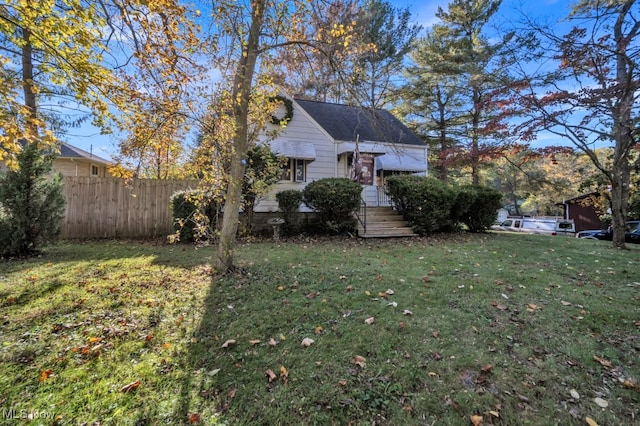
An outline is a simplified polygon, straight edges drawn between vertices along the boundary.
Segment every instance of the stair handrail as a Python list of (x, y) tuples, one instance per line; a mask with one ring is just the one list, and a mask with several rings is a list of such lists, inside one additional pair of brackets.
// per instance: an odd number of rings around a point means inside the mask
[(367, 205), (364, 199), (361, 197), (360, 201), (361, 201), (359, 210), (357, 211), (356, 212), (356, 216), (358, 221), (362, 226), (365, 234), (366, 232), (366, 223), (367, 209)]

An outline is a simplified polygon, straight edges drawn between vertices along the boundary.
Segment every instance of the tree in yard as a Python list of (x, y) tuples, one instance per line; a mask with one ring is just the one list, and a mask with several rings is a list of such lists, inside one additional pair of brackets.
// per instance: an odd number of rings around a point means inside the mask
[[(233, 253), (242, 199), (242, 190), (249, 149), (255, 140), (251, 133), (261, 130), (274, 109), (272, 82), (270, 75), (273, 68), (273, 53), (280, 49), (300, 45), (321, 49), (320, 45), (306, 35), (306, 21), (310, 2), (297, 0), (270, 2), (265, 0), (254, 0), (248, 5), (231, 1), (217, 4), (213, 19), (220, 31), (219, 39), (224, 39), (229, 48), (218, 56), (221, 64), (232, 64), (224, 69), (230, 72), (223, 75), (224, 86), (230, 89), (221, 91), (220, 101), (215, 103), (218, 107), (211, 116), (217, 119), (229, 120), (229, 171), (225, 194), (224, 213), (217, 252), (216, 268), (223, 273), (233, 269)], [(349, 40), (349, 28), (337, 27), (332, 30), (334, 38), (348, 44)]]
[(119, 152), (115, 159), (138, 176), (157, 179), (184, 178), (188, 173), (184, 166), (184, 142), (192, 122), (197, 118), (206, 80), (204, 75), (205, 69), (197, 61), (202, 45), (195, 22), (200, 12), (188, 8), (177, 0), (166, 0), (149, 2), (138, 0), (118, 2), (111, 0), (101, 0), (109, 32), (121, 35), (110, 49), (120, 51), (120, 56), (110, 56), (111, 65), (123, 87), (116, 91), (118, 103), (126, 107), (117, 117), (117, 125), (126, 135), (118, 144)]
[[(470, 167), (471, 183), (478, 184), (480, 180), (480, 168), (484, 159), (491, 159), (508, 147), (510, 135), (505, 121), (516, 112), (512, 108), (510, 89), (516, 88), (516, 82), (508, 75), (508, 69), (517, 59), (512, 55), (515, 39), (512, 34), (488, 34), (489, 24), (500, 6), (501, 0), (453, 0), (446, 11), (439, 7), (436, 15), (440, 20), (422, 40), (412, 58), (414, 62), (407, 70), (408, 82), (400, 96), (408, 96), (409, 103), (402, 113), (417, 124), (425, 117), (422, 127), (437, 144), (439, 152), (438, 165), (440, 177), (447, 178), (447, 168), (466, 166)], [(427, 113), (420, 111), (421, 107), (428, 107)]]
[(110, 132), (114, 124), (131, 134), (130, 151), (142, 151), (141, 145), (152, 146), (154, 165), (173, 155), (174, 147), (164, 148), (163, 142), (179, 140), (177, 130), (184, 127), (183, 113), (191, 106), (184, 94), (193, 91), (189, 86), (197, 69), (190, 58), (196, 45), (195, 30), (185, 8), (176, 0), (101, 0), (97, 1), (75, 0), (36, 2), (25, 0), (0, 2), (0, 94), (0, 123), (0, 159), (4, 159), (11, 165), (23, 141), (49, 146), (70, 127), (75, 127), (89, 119), (104, 132)]
[(54, 240), (59, 234), (61, 221), (63, 217), (65, 204), (62, 194), (62, 178), (58, 175), (51, 175), (53, 157), (42, 154), (40, 147), (34, 143), (28, 143), (17, 156), (18, 166), (16, 170), (10, 170), (0, 176), (0, 256), (5, 257), (30, 255), (38, 252), (45, 244)]
[(393, 79), (398, 77), (402, 70), (404, 59), (411, 49), (422, 27), (411, 23), (411, 14), (408, 8), (404, 9), (395, 8), (386, 0), (366, 0), (361, 6), (355, 30), (356, 37), (354, 41), (362, 46), (359, 52), (355, 54), (353, 72), (347, 73), (350, 82), (352, 103), (374, 109), (384, 108), (390, 104), (395, 85)]
[(0, 98), (0, 117), (2, 130), (0, 134), (0, 160), (5, 159), (10, 166), (15, 165), (15, 155), (20, 151), (22, 142), (50, 145), (55, 142), (53, 130), (59, 131), (64, 125), (77, 123), (76, 113), (78, 104), (107, 115), (108, 107), (103, 95), (107, 84), (112, 81), (112, 75), (102, 63), (101, 50), (104, 46), (100, 36), (100, 27), (104, 22), (99, 15), (99, 6), (80, 0), (71, 0), (64, 2), (34, 2), (26, 0), (17, 0), (8, 2), (0, 2)]
[(440, 180), (447, 182), (449, 178), (449, 167), (444, 158), (462, 136), (462, 125), (466, 113), (463, 109), (464, 101), (460, 88), (462, 84), (462, 76), (456, 72), (448, 71), (446, 67), (440, 68), (449, 52), (450, 47), (446, 41), (441, 38), (436, 37), (432, 31), (428, 31), (424, 37), (420, 39), (410, 54), (411, 64), (405, 70), (406, 84), (397, 92), (402, 101), (395, 109), (415, 132), (423, 137), (430, 145), (429, 153), (432, 158), (431, 162)]
[[(540, 130), (551, 132), (568, 140), (587, 155), (606, 180), (610, 188), (609, 193), (613, 232), (613, 247), (625, 248), (625, 223), (628, 212), (631, 170), (640, 164), (632, 152), (638, 147), (640, 129), (637, 124), (640, 111), (640, 61), (640, 3), (633, 0), (613, 1), (583, 0), (575, 5), (569, 18), (575, 25), (571, 31), (563, 36), (558, 36), (539, 26), (529, 23), (545, 43), (543, 47), (558, 63), (558, 69), (550, 75), (539, 78), (529, 78), (530, 91), (522, 100), (532, 116), (520, 126), (525, 135), (532, 137)], [(602, 161), (594, 149), (601, 144), (611, 144), (613, 151), (610, 165)]]
[[(321, 48), (311, 50), (300, 45), (283, 52), (278, 61), (278, 74), (275, 80), (290, 92), (321, 101), (337, 102), (369, 107), (373, 109), (385, 107), (393, 101), (394, 78), (399, 77), (403, 61), (413, 44), (421, 27), (411, 22), (411, 14), (408, 9), (394, 8), (387, 0), (334, 0), (329, 2), (319, 1), (311, 2), (308, 23), (305, 29), (308, 38)], [(341, 29), (352, 27), (348, 43), (340, 42), (343, 36)]]
[(312, 40), (315, 45), (323, 47), (319, 49), (310, 49), (302, 44), (290, 46), (286, 49), (280, 49), (278, 56), (274, 58), (274, 82), (288, 92), (323, 102), (342, 102), (346, 100), (345, 93), (347, 82), (341, 68), (351, 68), (352, 61), (350, 57), (352, 49), (350, 44), (340, 43), (342, 36), (336, 29), (352, 27), (357, 21), (360, 11), (359, 0), (310, 1), (305, 31), (307, 39)]

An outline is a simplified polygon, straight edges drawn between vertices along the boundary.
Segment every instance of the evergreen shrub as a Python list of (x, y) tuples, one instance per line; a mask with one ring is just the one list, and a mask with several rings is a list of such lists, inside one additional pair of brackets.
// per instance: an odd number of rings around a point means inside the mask
[(355, 230), (356, 220), (354, 213), (360, 208), (362, 187), (357, 183), (345, 178), (325, 178), (309, 183), (304, 190), (304, 200), (305, 204), (317, 212), (320, 223), (320, 229), (325, 232), (332, 232), (336, 233), (349, 232)]

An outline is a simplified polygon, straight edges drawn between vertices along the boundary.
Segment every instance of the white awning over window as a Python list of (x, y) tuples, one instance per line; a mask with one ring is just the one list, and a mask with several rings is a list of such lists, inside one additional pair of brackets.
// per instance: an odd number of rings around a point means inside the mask
[(376, 170), (404, 171), (407, 172), (423, 172), (427, 170), (426, 160), (419, 160), (413, 157), (394, 154), (386, 154), (376, 158), (375, 163)]
[[(384, 145), (367, 142), (362, 142), (358, 143), (359, 153), (367, 153), (376, 155), (380, 155), (385, 154), (386, 151)], [(338, 142), (338, 148), (337, 153), (338, 155), (346, 153), (353, 153), (355, 149), (355, 142)]]
[(275, 140), (270, 143), (271, 151), (280, 156), (297, 159), (312, 161), (316, 159), (316, 153), (315, 146), (310, 142), (287, 141)]

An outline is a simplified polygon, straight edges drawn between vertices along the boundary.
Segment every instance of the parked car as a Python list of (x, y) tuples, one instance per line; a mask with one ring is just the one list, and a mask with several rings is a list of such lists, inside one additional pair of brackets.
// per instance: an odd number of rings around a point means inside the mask
[(583, 230), (576, 233), (576, 238), (592, 239), (596, 239), (595, 234), (602, 232), (604, 231), (600, 229), (596, 229), (598, 230)]
[(546, 218), (516, 217), (512, 217), (505, 220), (498, 225), (491, 226), (491, 229), (500, 231), (523, 232), (531, 234), (552, 235), (574, 236), (575, 230), (575, 224), (573, 219)]
[[(640, 244), (640, 220), (635, 220), (633, 221), (627, 221), (625, 228), (625, 242), (629, 243)], [(611, 241), (613, 237), (612, 227), (607, 228), (609, 229), (599, 231), (591, 236), (593, 237), (583, 237), (585, 238), (596, 239), (600, 240)]]

